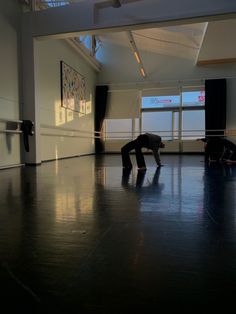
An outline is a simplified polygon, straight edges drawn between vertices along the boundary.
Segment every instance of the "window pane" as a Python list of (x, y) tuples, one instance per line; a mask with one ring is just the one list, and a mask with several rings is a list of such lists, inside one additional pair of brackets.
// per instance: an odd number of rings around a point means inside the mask
[(45, 4), (46, 2), (48, 6), (51, 7), (63, 6), (69, 4), (69, 1), (65, 1), (49, 0), (44, 0)]
[(171, 96), (158, 96), (146, 97), (142, 97), (142, 108), (162, 108), (175, 107), (179, 107), (180, 105), (180, 96), (178, 95), (173, 95)]
[(192, 92), (183, 92), (182, 95), (183, 106), (204, 106), (205, 104), (205, 91), (194, 91)]
[(182, 138), (185, 139), (195, 139), (206, 136), (205, 135), (205, 111), (203, 110), (194, 110), (190, 111), (183, 111), (182, 120)]
[(164, 139), (168, 139), (172, 138), (172, 111), (167, 111), (169, 112), (143, 112), (142, 115), (142, 132), (144, 132), (155, 133), (159, 135)]
[(174, 120), (173, 123), (174, 121), (173, 130), (173, 139), (178, 139), (179, 137), (179, 112), (173, 112), (174, 116)]
[(91, 50), (92, 42), (91, 44), (92, 39), (91, 35), (83, 35), (79, 36), (79, 38), (80, 40), (87, 49)]
[(109, 139), (119, 139), (126, 138), (131, 139), (132, 137), (132, 119), (107, 119), (105, 120), (106, 126), (106, 138)]

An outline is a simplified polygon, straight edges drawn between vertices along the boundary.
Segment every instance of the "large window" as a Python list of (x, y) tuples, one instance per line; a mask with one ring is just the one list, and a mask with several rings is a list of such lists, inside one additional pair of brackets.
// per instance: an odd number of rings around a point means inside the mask
[(187, 107), (200, 106), (200, 107), (205, 105), (205, 91), (201, 90), (202, 91), (197, 91), (183, 92), (182, 95), (182, 99), (183, 107)]
[(176, 90), (169, 90), (165, 91), (156, 89), (157, 90), (145, 91), (142, 100), (142, 128), (141, 132), (157, 133), (162, 136), (163, 139), (171, 140), (176, 139), (186, 140), (191, 139), (195, 139), (200, 137), (204, 137), (205, 131), (205, 95), (204, 88), (194, 88), (186, 88), (177, 94)]
[(165, 140), (191, 140), (203, 137), (205, 136), (205, 96), (204, 87), (187, 88), (155, 89), (139, 91), (135, 90), (115, 90), (110, 93), (108, 110), (105, 121), (105, 139), (114, 141), (117, 140), (130, 140), (136, 138), (140, 133), (148, 132), (160, 135)]
[(155, 133), (162, 136), (163, 139), (168, 139), (172, 138), (172, 112), (170, 111), (166, 111), (164, 112), (143, 112), (142, 117), (142, 132)]
[(193, 110), (189, 111), (187, 110), (182, 112), (182, 138), (187, 139), (194, 139), (204, 137), (205, 131), (204, 132), (205, 126), (205, 115), (204, 110)]

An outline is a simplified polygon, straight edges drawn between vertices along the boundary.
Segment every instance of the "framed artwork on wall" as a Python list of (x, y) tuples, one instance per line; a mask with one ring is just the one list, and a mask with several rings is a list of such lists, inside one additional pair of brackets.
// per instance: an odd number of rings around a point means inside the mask
[(86, 107), (85, 88), (85, 78), (77, 71), (63, 61), (60, 61), (61, 83), (61, 106), (67, 109), (81, 113), (85, 114)]

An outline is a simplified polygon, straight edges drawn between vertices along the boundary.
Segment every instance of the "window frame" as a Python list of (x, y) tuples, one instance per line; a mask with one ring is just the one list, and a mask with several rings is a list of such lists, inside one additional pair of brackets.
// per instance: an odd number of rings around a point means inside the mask
[[(178, 107), (174, 106), (158, 108), (142, 108), (141, 106), (141, 115), (140, 120), (141, 118), (140, 129), (141, 134), (143, 132), (142, 125), (142, 117), (143, 113), (148, 112), (171, 112), (172, 114), (172, 130), (169, 131), (172, 135), (172, 136), (169, 140), (186, 140), (183, 136), (183, 131), (182, 118), (183, 120), (182, 113), (184, 111), (197, 111), (201, 110), (205, 111), (205, 104), (203, 105), (187, 106), (183, 104), (183, 93), (185, 92), (198, 91), (200, 92), (205, 90), (204, 86), (195, 86), (197, 87), (187, 88), (180, 88), (179, 90), (180, 102), (180, 106)], [(174, 125), (175, 120), (174, 115), (175, 111), (179, 113), (179, 122), (178, 131), (175, 130)], [(176, 132), (178, 132), (178, 136), (176, 139)], [(163, 139), (165, 139), (165, 137), (163, 134)], [(167, 94), (166, 96), (172, 96)], [(144, 97), (148, 97), (146, 94)], [(153, 98), (153, 95), (149, 96)]]
[[(171, 120), (172, 122), (172, 129), (168, 131), (163, 131), (163, 135), (161, 134), (163, 140), (175, 140), (182, 141), (187, 140), (183, 134), (183, 118), (183, 112), (188, 111), (205, 111), (205, 104), (190, 106), (183, 105), (183, 92), (200, 91), (198, 92), (204, 91), (204, 86), (200, 85), (202, 86), (197, 86), (189, 88), (188, 86), (187, 88), (183, 87), (179, 88), (180, 103), (179, 107), (175, 106), (156, 108), (150, 107), (152, 108), (142, 108), (142, 98), (145, 97), (149, 97), (146, 90), (145, 96), (143, 96), (143, 90), (139, 90), (140, 95), (139, 112), (139, 116), (132, 118), (130, 117), (132, 125), (132, 131), (130, 131), (130, 137), (126, 136), (123, 139), (122, 136), (110, 136), (114, 133), (114, 134), (119, 133), (119, 135), (124, 132), (127, 136), (127, 132), (122, 130), (122, 128), (120, 132), (115, 132), (110, 131), (108, 134), (107, 129), (107, 120), (112, 119), (108, 117), (104, 119), (104, 140), (107, 141), (123, 140), (134, 139), (140, 134), (144, 132), (143, 127), (143, 113), (148, 112), (171, 112), (172, 116)], [(165, 138), (164, 132), (168, 132), (171, 135)], [(156, 130), (149, 130), (150, 134), (152, 132), (154, 133), (159, 131)], [(152, 91), (151, 97), (155, 96)], [(163, 93), (163, 88), (162, 91), (162, 96), (166, 96)], [(177, 112), (179, 116), (175, 117), (175, 115)], [(167, 97), (172, 95), (166, 94)], [(167, 92), (171, 91), (169, 88)], [(201, 131), (205, 132), (205, 129)]]

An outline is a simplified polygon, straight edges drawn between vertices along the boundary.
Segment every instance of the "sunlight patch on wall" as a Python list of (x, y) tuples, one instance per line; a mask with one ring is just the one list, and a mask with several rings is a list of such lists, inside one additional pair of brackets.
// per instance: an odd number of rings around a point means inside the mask
[(86, 102), (86, 114), (90, 114), (92, 111), (92, 96), (90, 93), (90, 97), (89, 101)]
[(61, 101), (55, 101), (55, 106), (54, 104), (55, 112), (55, 125), (58, 126), (62, 125), (68, 122), (70, 122), (74, 120), (74, 114), (75, 112), (71, 110), (65, 108), (61, 106)]
[(71, 122), (74, 118), (74, 112), (70, 110), (67, 110), (66, 115), (67, 119), (66, 117), (66, 122)]
[(55, 101), (54, 108), (55, 108), (54, 112), (55, 110), (55, 125), (58, 126), (64, 124), (65, 124), (66, 120), (66, 109), (61, 106), (61, 100), (57, 100), (59, 101)]

